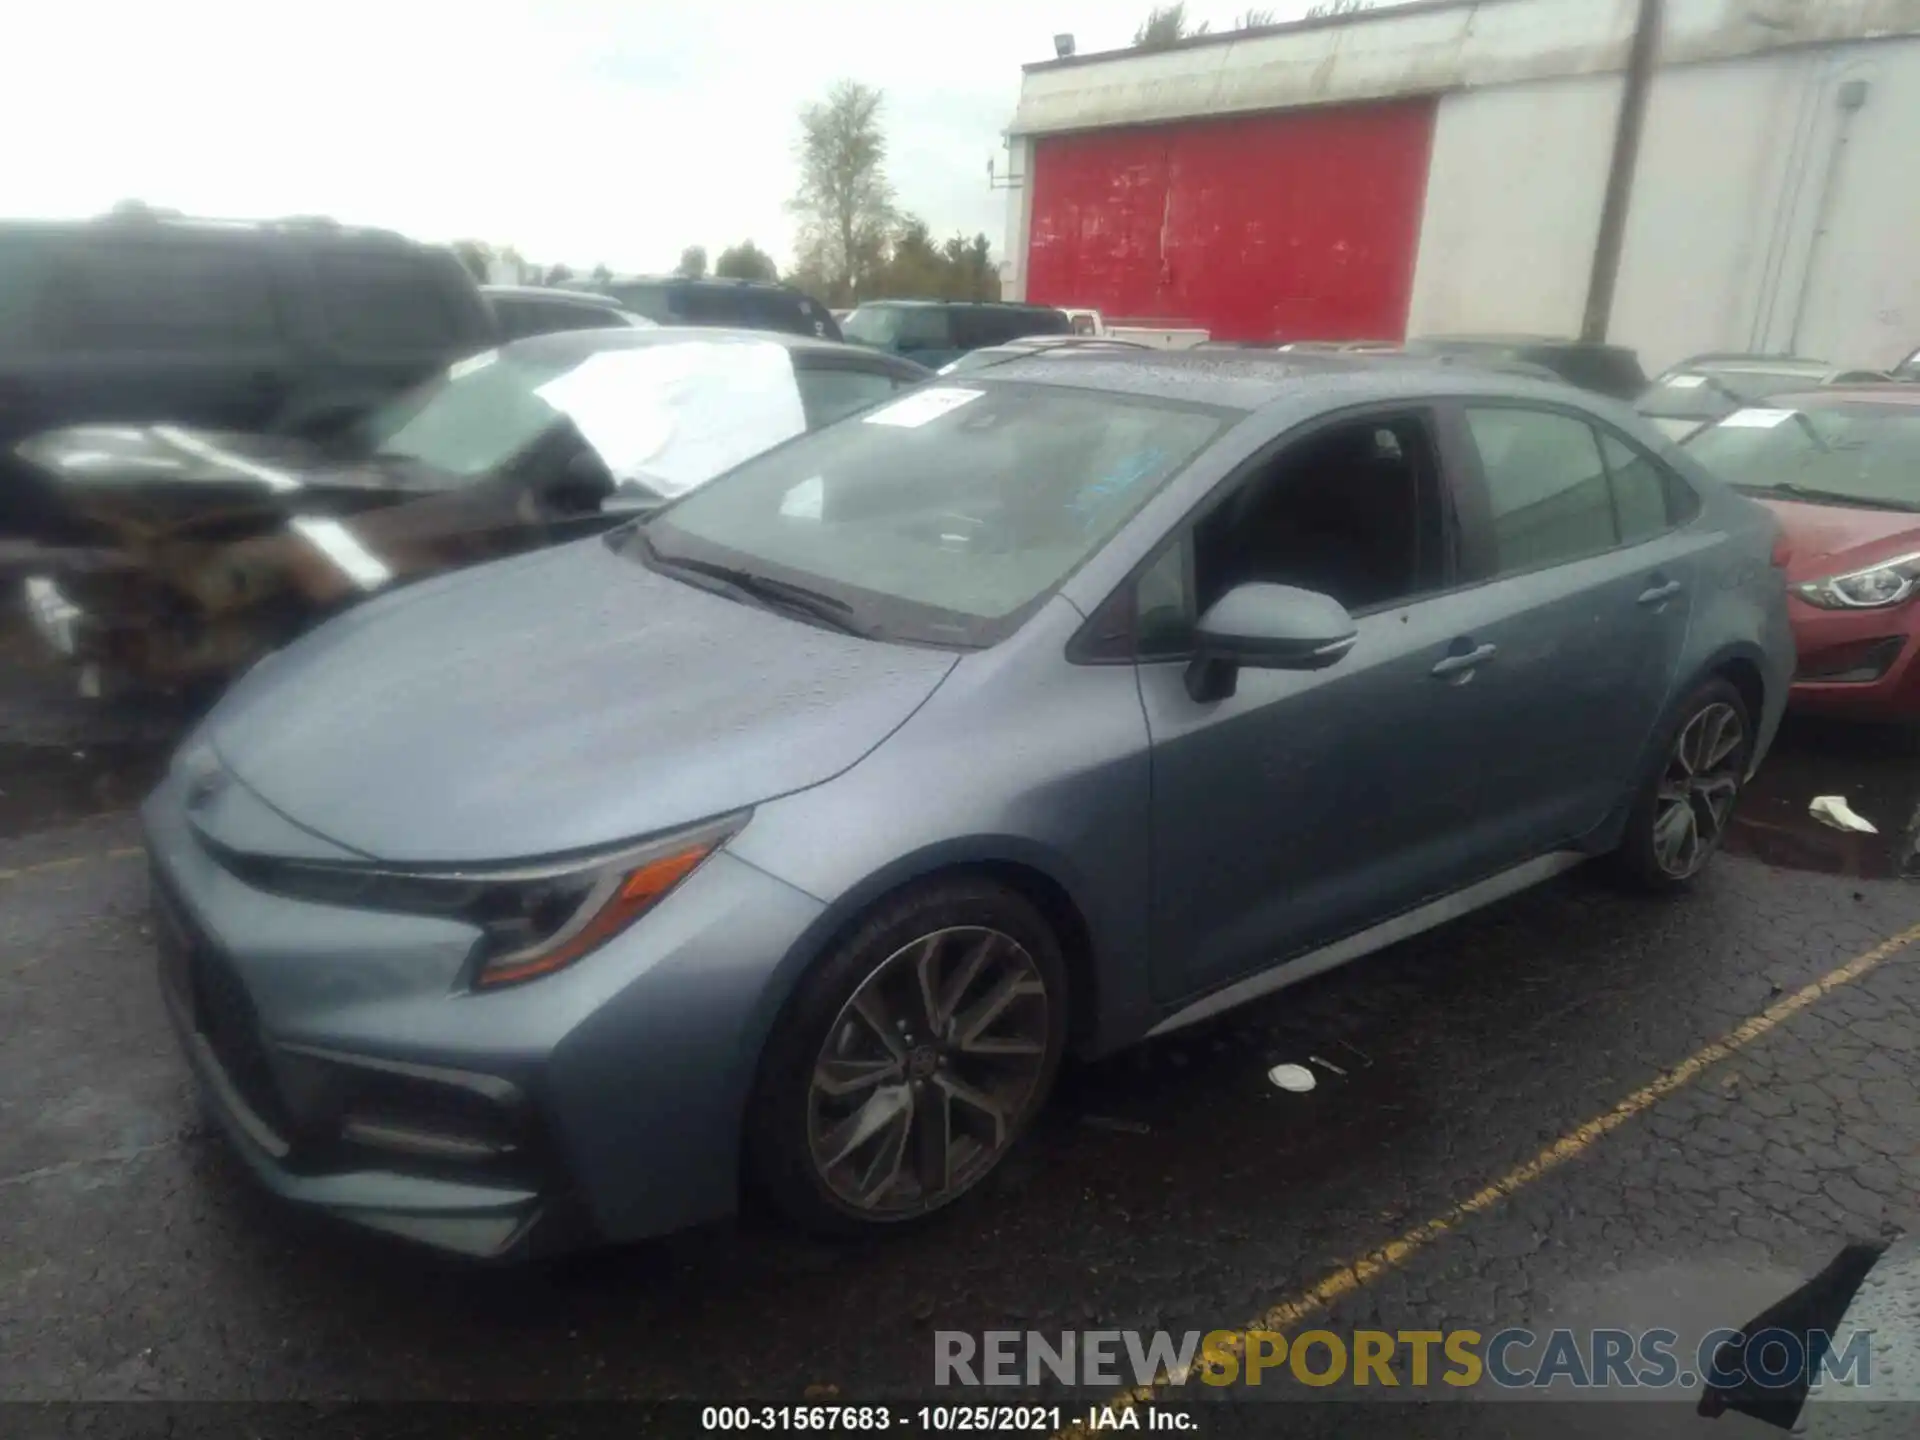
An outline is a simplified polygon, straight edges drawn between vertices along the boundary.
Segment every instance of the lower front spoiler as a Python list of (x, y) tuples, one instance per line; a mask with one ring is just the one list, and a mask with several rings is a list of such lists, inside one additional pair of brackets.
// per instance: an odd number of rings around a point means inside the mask
[(576, 1208), (526, 1188), (438, 1179), (370, 1167), (304, 1175), (283, 1164), (291, 1148), (246, 1101), (204, 1035), (196, 1028), (177, 995), (163, 979), (161, 987), (171, 1021), (203, 1095), (205, 1106), (218, 1120), (234, 1148), (260, 1182), (277, 1196), (347, 1223), (475, 1259), (515, 1261), (577, 1248), (592, 1239), (592, 1231)]

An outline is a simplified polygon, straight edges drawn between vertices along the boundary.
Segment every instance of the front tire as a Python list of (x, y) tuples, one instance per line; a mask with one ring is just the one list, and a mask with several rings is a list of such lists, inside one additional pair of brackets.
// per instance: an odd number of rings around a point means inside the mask
[(995, 1170), (1038, 1112), (1058, 1071), (1067, 1033), (1068, 984), (1058, 939), (1040, 913), (1016, 891), (982, 878), (958, 877), (914, 888), (886, 902), (859, 923), (803, 981), (767, 1044), (757, 1078), (746, 1135), (749, 1172), (762, 1191), (790, 1218), (816, 1233), (856, 1234), (909, 1224), (948, 1206)]
[(1662, 729), (1659, 759), (1636, 796), (1614, 859), (1616, 871), (1638, 888), (1656, 893), (1672, 893), (1690, 885), (1723, 843), (1746, 778), (1754, 743), (1753, 723), (1743, 696), (1729, 681), (1716, 677), (1700, 685), (1673, 711)]

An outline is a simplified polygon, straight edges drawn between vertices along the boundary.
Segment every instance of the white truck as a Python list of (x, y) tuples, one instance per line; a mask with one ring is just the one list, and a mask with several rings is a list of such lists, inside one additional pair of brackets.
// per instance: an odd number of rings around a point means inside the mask
[(1152, 320), (1107, 320), (1098, 309), (1063, 306), (1074, 334), (1122, 340), (1155, 348), (1175, 350), (1192, 348), (1211, 339), (1208, 329)]

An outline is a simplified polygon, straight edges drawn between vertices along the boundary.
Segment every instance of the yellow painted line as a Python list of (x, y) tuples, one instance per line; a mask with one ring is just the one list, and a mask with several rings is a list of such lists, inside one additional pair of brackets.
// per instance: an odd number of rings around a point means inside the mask
[[(1410, 1258), (1514, 1193), (1583, 1154), (1599, 1140), (1832, 992), (1856, 982), (1920, 939), (1918, 923), (1793, 992), (1689, 1056), (1601, 1114), (1572, 1129), (1533, 1158), (1499, 1176), (1465, 1200), (1329, 1274), (1311, 1287), (1273, 1306), (1238, 1331), (1220, 1349), (1242, 1355), (1249, 1331), (1284, 1331), (1405, 1264)], [(1106, 1403), (1116, 1410), (1153, 1400), (1170, 1386), (1164, 1373), (1153, 1384), (1124, 1389)], [(1078, 1424), (1059, 1432), (1063, 1435), (1083, 1434)]]
[(104, 851), (60, 858), (10, 869), (0, 869), (0, 882), (11, 881), (32, 875), (79, 867), (144, 854), (142, 846), (123, 846), (108, 849)]

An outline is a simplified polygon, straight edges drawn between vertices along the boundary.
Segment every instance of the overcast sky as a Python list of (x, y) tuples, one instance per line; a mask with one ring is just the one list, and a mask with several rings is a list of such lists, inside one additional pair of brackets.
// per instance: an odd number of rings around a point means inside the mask
[[(1126, 45), (1152, 0), (810, 0), (741, 0), (708, 6), (691, 0), (347, 0), (292, 6), (238, 0), (65, 0), (16, 8), (7, 20), (7, 63), (0, 85), (0, 133), (10, 137), (0, 176), (0, 215), (88, 216), (129, 197), (210, 217), (324, 214), (438, 240), (472, 237), (516, 246), (530, 259), (628, 271), (668, 269), (688, 243), (718, 249), (748, 237), (788, 263), (798, 108), (844, 77), (884, 89), (892, 176), (903, 207), (924, 217), (937, 235), (984, 230), (1001, 250), (1005, 192), (989, 189), (987, 171), (1017, 97), (1022, 63), (1051, 57), (1055, 32), (1073, 32), (1081, 53)], [(1189, 0), (1190, 15), (1224, 28), (1247, 4)], [(1276, 18), (1297, 17), (1307, 0), (1275, 0)]]

